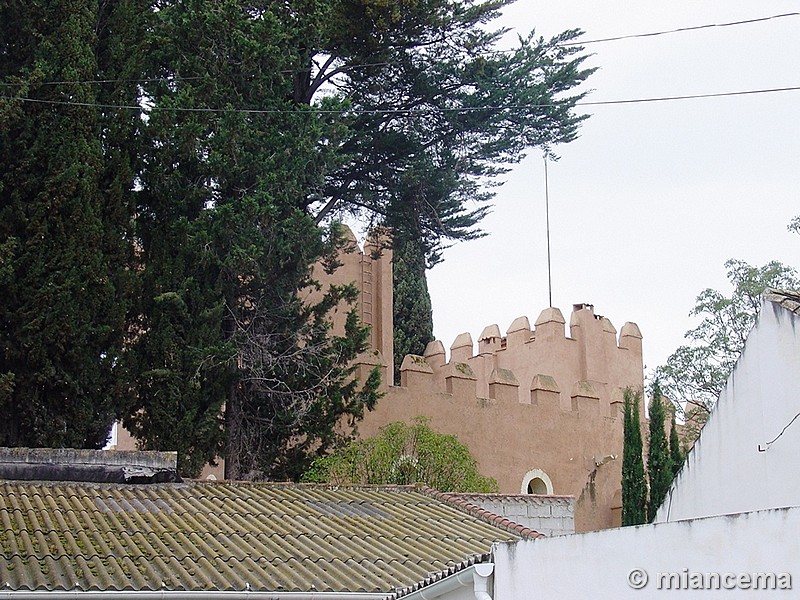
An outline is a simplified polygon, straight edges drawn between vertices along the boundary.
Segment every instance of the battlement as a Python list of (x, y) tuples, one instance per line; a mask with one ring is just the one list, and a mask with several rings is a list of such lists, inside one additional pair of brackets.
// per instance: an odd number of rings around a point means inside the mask
[(477, 351), (470, 333), (461, 333), (451, 344), (449, 362), (442, 342), (438, 340), (428, 344), (424, 356), (406, 356), (401, 367), (401, 388), (460, 396), (559, 408), (570, 411), (582, 410), (612, 416), (618, 415), (622, 389), (627, 386), (640, 387), (642, 382), (642, 337), (637, 325), (629, 322), (624, 325), (619, 335), (610, 320), (594, 313), (592, 304), (574, 304), (567, 337), (565, 320), (559, 308), (548, 308), (542, 311), (531, 330), (527, 316), (514, 319), (503, 337), (497, 324), (486, 326), (478, 338)]
[(401, 364), (401, 386), (384, 386), (385, 395), (358, 426), (361, 436), (375, 435), (382, 425), (423, 415), (436, 430), (459, 436), (476, 458), (483, 473), (496, 478), (503, 493), (568, 494), (576, 496), (575, 525), (578, 532), (620, 525), (620, 494), (624, 393), (626, 387), (643, 388), (642, 336), (636, 323), (624, 323), (619, 333), (609, 319), (595, 313), (592, 304), (574, 304), (568, 325), (560, 309), (551, 307), (541, 311), (532, 328), (528, 317), (515, 318), (503, 335), (497, 323), (484, 328), (475, 343), (470, 333), (459, 334), (450, 346), (448, 357), (444, 344), (439, 340), (429, 343), (422, 356), (408, 355)]
[[(642, 387), (642, 336), (636, 323), (625, 323), (619, 333), (609, 319), (595, 313), (593, 305), (582, 303), (573, 305), (568, 328), (561, 310), (552, 306), (542, 310), (532, 328), (528, 317), (522, 316), (514, 320), (503, 335), (497, 323), (486, 326), (475, 343), (470, 333), (461, 333), (449, 347), (449, 360), (443, 343), (437, 340), (428, 344), (423, 356), (406, 356), (402, 363), (400, 388), (406, 388), (416, 393), (444, 393), (466, 398), (511, 401), (533, 405), (556, 405), (567, 411), (584, 409), (606, 415), (615, 414), (625, 386)], [(361, 250), (352, 231), (344, 226), (345, 246), (338, 258), (340, 266), (331, 275), (316, 265), (314, 275), (324, 287), (333, 283), (354, 283), (359, 291), (358, 309), (363, 323), (371, 327), (370, 350), (358, 360), (359, 374), (364, 375), (376, 365), (383, 369), (384, 392), (394, 388), (390, 384), (393, 371), (393, 333), (392, 254), (385, 239), (372, 235)], [(346, 311), (342, 306), (334, 316), (335, 331), (342, 333)]]

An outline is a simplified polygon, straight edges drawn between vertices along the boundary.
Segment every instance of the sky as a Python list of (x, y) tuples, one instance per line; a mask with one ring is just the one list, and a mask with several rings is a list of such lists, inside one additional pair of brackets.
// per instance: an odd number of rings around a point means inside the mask
[[(766, 94), (585, 107), (580, 112), (590, 114), (576, 141), (554, 148), (560, 160), (548, 163), (553, 305), (561, 309), (568, 323), (573, 304), (590, 303), (620, 331), (624, 322), (636, 322), (642, 332), (646, 373), (665, 362), (697, 320), (688, 317), (698, 294), (707, 287), (730, 293), (724, 262), (733, 257), (760, 266), (773, 259), (799, 267), (800, 236), (787, 231), (788, 222), (800, 212), (800, 90)], [(435, 335), (448, 349), (458, 333), (470, 332), (475, 342), (485, 325), (498, 324), (503, 335), (516, 316), (527, 316), (532, 324), (548, 303), (544, 162), (536, 149), (508, 174), (494, 201), (493, 212), (481, 223), (487, 237), (457, 244), (444, 252), (444, 261), (428, 271)], [(800, 86), (800, 15), (759, 22), (585, 45), (590, 65), (600, 68), (588, 81), (589, 101), (622, 100)], [(498, 24), (548, 37), (566, 29), (581, 28), (588, 40), (767, 17), (800, 11), (797, 0), (629, 1), (520, 0), (506, 10)]]

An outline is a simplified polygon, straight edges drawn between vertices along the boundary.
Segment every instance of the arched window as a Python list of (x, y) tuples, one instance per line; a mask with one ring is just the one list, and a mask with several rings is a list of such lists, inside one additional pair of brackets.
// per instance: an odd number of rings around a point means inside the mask
[(527, 493), (530, 494), (544, 495), (548, 493), (546, 483), (541, 478), (535, 477), (528, 483), (528, 488)]
[(550, 478), (542, 469), (532, 469), (526, 473), (523, 477), (520, 494), (553, 495), (553, 486)]

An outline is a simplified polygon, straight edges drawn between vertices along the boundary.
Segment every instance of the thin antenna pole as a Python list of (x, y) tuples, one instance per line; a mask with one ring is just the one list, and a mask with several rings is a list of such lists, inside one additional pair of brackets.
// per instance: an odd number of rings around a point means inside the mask
[(549, 306), (551, 309), (553, 305), (552, 300), (551, 260), (550, 231), (549, 208), (548, 166), (547, 156), (545, 152), (543, 155), (544, 164), (545, 182), (546, 216), (546, 227), (547, 249), (547, 261), (548, 283), (548, 292)]

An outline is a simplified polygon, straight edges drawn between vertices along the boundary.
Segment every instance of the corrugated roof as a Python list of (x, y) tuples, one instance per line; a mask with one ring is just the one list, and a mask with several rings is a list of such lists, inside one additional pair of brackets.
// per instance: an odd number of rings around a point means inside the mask
[(0, 481), (0, 581), (6, 591), (17, 590), (156, 590), (209, 591), (386, 592), (414, 585), (435, 573), (485, 559), (493, 542), (527, 537), (529, 533), (468, 507), (451, 504), (442, 496), (414, 488), (392, 487), (358, 488), (228, 482), (140, 485)]

